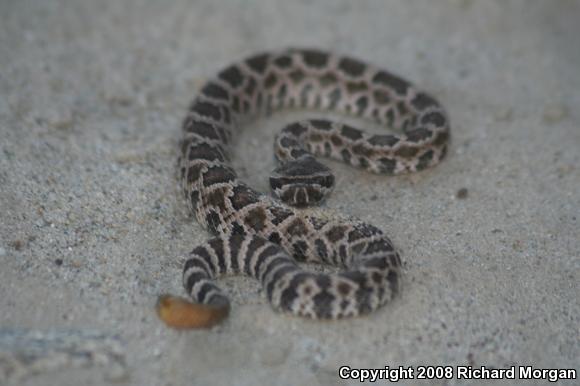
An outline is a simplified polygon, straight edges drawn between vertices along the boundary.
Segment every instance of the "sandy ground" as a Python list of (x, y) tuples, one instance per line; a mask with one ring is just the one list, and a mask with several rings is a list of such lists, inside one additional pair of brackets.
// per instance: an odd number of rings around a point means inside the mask
[[(0, 384), (47, 385), (155, 385), (360, 384), (338, 378), (339, 366), (371, 368), (430, 365), (557, 368), (580, 368), (580, 109), (580, 2), (571, 0), (307, 1), (32, 1), (0, 0)], [(306, 321), (273, 313), (255, 281), (239, 277), (221, 281), (233, 298), (232, 316), (226, 323), (210, 331), (175, 332), (163, 326), (154, 314), (155, 297), (163, 292), (183, 293), (179, 278), (184, 254), (209, 235), (189, 217), (175, 186), (174, 167), (180, 122), (199, 85), (220, 67), (251, 52), (287, 46), (314, 46), (356, 55), (403, 75), (436, 95), (448, 109), (453, 125), (453, 143), (447, 159), (435, 169), (415, 175), (391, 178), (370, 175), (333, 163), (339, 184), (327, 207), (382, 227), (400, 249), (405, 263), (403, 292), (395, 302), (368, 317), (332, 323)], [(289, 117), (282, 115), (246, 127), (235, 158), (243, 177), (265, 191), (268, 172), (274, 166), (270, 152), (273, 133)], [(455, 378), (432, 384), (479, 384)]]

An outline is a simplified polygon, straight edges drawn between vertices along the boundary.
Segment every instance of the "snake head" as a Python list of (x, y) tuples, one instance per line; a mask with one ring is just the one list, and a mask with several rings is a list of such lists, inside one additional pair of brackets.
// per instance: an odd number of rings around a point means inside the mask
[(308, 156), (287, 162), (274, 169), (270, 177), (270, 183), (272, 194), (287, 204), (296, 207), (302, 207), (318, 205), (329, 195), (333, 188), (335, 179), (331, 170), (311, 156)]

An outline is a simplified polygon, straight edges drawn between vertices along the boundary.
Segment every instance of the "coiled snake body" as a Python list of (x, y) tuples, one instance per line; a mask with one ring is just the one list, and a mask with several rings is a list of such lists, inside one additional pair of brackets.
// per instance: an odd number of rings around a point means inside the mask
[[(356, 220), (317, 215), (293, 208), (317, 204), (332, 190), (334, 178), (330, 170), (315, 159), (315, 154), (334, 158), (375, 173), (396, 174), (419, 171), (437, 164), (445, 155), (449, 137), (449, 126), (446, 113), (436, 100), (401, 78), (355, 59), (308, 49), (290, 49), (281, 51), (259, 54), (227, 67), (206, 83), (192, 105), (184, 122), (179, 165), (182, 186), (189, 205), (199, 222), (217, 236), (192, 251), (185, 264), (183, 278), (185, 288), (195, 305), (168, 295), (160, 297), (157, 312), (166, 323), (175, 327), (206, 327), (215, 324), (229, 313), (229, 300), (213, 280), (220, 274), (244, 273), (260, 280), (272, 307), (282, 312), (318, 319), (334, 319), (365, 314), (378, 308), (396, 295), (400, 288), (401, 260), (390, 240), (375, 226)], [(287, 125), (276, 138), (274, 154), (280, 165), (272, 174), (270, 181), (274, 198), (256, 191), (240, 180), (229, 161), (229, 149), (239, 121), (284, 108), (300, 108), (336, 111), (379, 122), (400, 132), (374, 136), (348, 125), (321, 119), (308, 120)], [(298, 266), (297, 261), (319, 262), (339, 266), (345, 270), (335, 274), (309, 272)]]

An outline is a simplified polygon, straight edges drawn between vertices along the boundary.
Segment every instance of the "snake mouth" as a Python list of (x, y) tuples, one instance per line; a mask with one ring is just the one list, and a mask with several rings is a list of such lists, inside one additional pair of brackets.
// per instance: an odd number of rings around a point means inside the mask
[(303, 188), (311, 186), (315, 187), (319, 187), (327, 189), (332, 189), (334, 185), (334, 176), (331, 174), (318, 174), (320, 175), (296, 176), (286, 176), (272, 175), (270, 178), (270, 185), (273, 190), (281, 190), (288, 186), (292, 187)]
[(318, 205), (322, 203), (328, 196), (333, 189), (326, 188), (319, 185), (305, 184), (295, 184), (297, 185), (287, 186), (281, 190), (271, 192), (286, 204), (296, 207), (301, 208)]

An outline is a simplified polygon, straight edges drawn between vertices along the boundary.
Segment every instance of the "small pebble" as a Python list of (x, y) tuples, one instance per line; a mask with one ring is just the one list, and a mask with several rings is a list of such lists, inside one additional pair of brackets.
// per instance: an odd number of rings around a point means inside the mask
[(509, 107), (505, 107), (500, 109), (495, 112), (494, 117), (496, 121), (510, 121), (513, 115), (513, 109)]
[(125, 365), (116, 363), (109, 368), (105, 373), (104, 378), (108, 381), (112, 383), (124, 383), (130, 380), (130, 375), (129, 371)]
[(473, 353), (469, 352), (466, 358), (469, 365), (472, 366), (475, 364), (474, 355)]
[(22, 240), (16, 240), (12, 242), (12, 246), (15, 250), (19, 251), (22, 250), (24, 243), (23, 244)]
[(260, 356), (262, 364), (266, 366), (277, 366), (283, 364), (286, 359), (288, 355), (288, 347), (273, 346), (269, 346), (264, 348)]
[(567, 116), (567, 110), (565, 106), (561, 105), (553, 105), (545, 107), (543, 114), (543, 118), (544, 122), (549, 123), (556, 123), (560, 121)]
[(63, 260), (59, 258), (58, 258), (54, 260), (54, 262), (57, 266), (61, 266), (63, 264)]
[(460, 188), (456, 193), (456, 198), (459, 199), (463, 199), (467, 198), (468, 194), (468, 189), (466, 188)]

